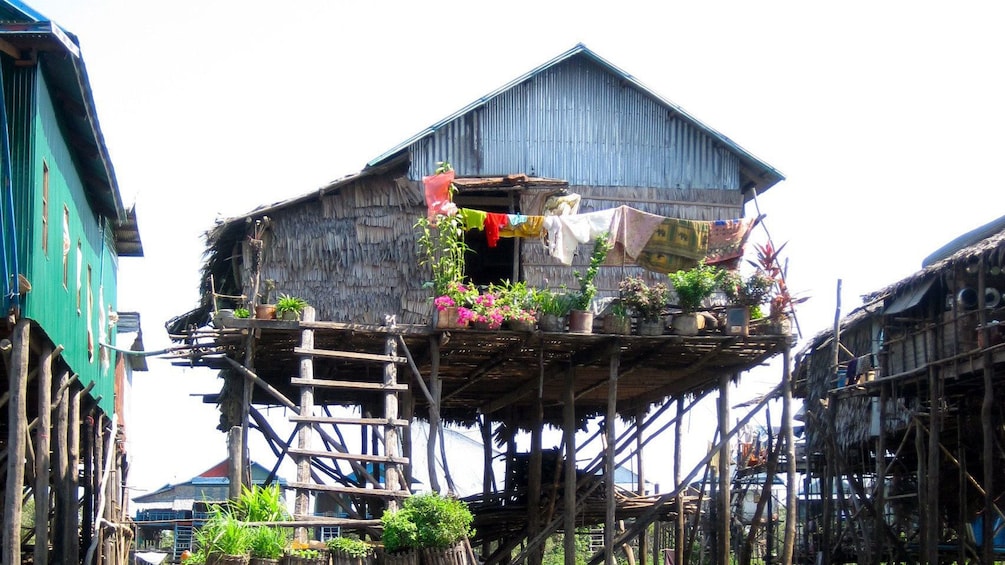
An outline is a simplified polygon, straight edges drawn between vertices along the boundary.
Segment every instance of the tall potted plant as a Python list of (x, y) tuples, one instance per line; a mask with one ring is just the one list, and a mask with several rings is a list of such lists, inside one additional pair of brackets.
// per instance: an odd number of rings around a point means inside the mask
[(681, 335), (697, 335), (698, 331), (704, 327), (703, 320), (697, 313), (701, 308), (705, 299), (709, 297), (716, 288), (720, 277), (719, 269), (702, 263), (693, 268), (669, 273), (669, 277), (677, 298), (677, 305), (681, 310), (681, 314), (673, 316), (672, 325), (674, 330)]
[[(421, 552), (424, 565), (447, 565), (469, 562), (465, 540), (474, 533), (471, 527), (474, 518), (464, 502), (432, 492), (407, 498), (401, 510), (385, 512), (382, 518), (384, 546), (389, 555), (414, 550)], [(393, 558), (384, 562), (395, 562)]]
[(419, 265), (429, 267), (432, 278), (424, 285), (432, 289), (436, 304), (435, 314), (438, 318), (436, 324), (440, 328), (459, 327), (458, 320), (459, 309), (466, 305), (459, 302), (473, 285), (466, 284), (464, 274), (465, 254), (469, 249), (464, 240), (464, 229), (463, 220), (459, 214), (448, 216), (437, 215), (432, 221), (425, 217), (420, 218), (415, 225), (419, 232), (418, 244), (420, 252)]
[(762, 314), (760, 309), (769, 296), (774, 286), (774, 280), (758, 269), (746, 278), (735, 272), (723, 271), (720, 285), (727, 299), (728, 303), (726, 310), (726, 329), (726, 334), (748, 336), (750, 320), (762, 318)]
[(590, 309), (593, 300), (597, 292), (597, 288), (594, 281), (599, 269), (613, 245), (609, 240), (609, 235), (605, 233), (598, 236), (595, 240), (589, 263), (585, 273), (581, 273), (577, 270), (573, 274), (580, 286), (580, 290), (572, 295), (573, 302), (569, 318), (569, 331), (573, 333), (592, 333), (593, 319), (593, 313)]

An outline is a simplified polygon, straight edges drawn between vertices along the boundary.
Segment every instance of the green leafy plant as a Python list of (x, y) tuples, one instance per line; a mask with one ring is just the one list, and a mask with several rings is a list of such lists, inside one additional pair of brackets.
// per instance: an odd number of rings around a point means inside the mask
[(693, 313), (700, 309), (704, 300), (709, 297), (716, 288), (720, 279), (719, 269), (705, 264), (701, 263), (693, 268), (669, 273), (669, 277), (677, 297), (677, 304), (684, 313)]
[(754, 307), (761, 305), (766, 301), (774, 287), (774, 280), (765, 274), (762, 270), (759, 269), (746, 278), (742, 277), (738, 272), (722, 270), (719, 284), (731, 305)]
[(221, 504), (212, 508), (209, 519), (196, 531), (195, 538), (200, 550), (206, 554), (241, 555), (248, 553), (250, 541), (250, 529), (241, 523), (233, 513), (227, 510)]
[(263, 526), (253, 528), (249, 535), (249, 548), (252, 557), (268, 559), (278, 559), (282, 557), (284, 549), (288, 541), (289, 537), (288, 532), (282, 528), (276, 527), (267, 527)]
[(372, 545), (362, 540), (351, 537), (336, 537), (328, 540), (327, 545), (328, 549), (333, 552), (341, 552), (353, 558), (366, 558), (374, 553), (374, 549)]
[(288, 555), (304, 559), (317, 559), (321, 557), (320, 551), (314, 549), (300, 548), (288, 549)]
[(591, 254), (590, 261), (585, 273), (581, 273), (577, 270), (572, 273), (580, 285), (580, 289), (578, 293), (573, 294), (573, 302), (572, 309), (583, 310), (589, 309), (591, 303), (597, 292), (594, 280), (613, 245), (609, 240), (609, 234), (603, 233), (595, 239), (593, 251)]
[(289, 520), (289, 513), (282, 499), (281, 489), (276, 482), (268, 486), (255, 485), (251, 487), (243, 487), (240, 495), (234, 506), (234, 514), (243, 521), (250, 522), (271, 522)]
[(386, 549), (390, 552), (411, 548), (446, 548), (474, 533), (471, 525), (473, 518), (466, 504), (456, 499), (444, 497), (434, 492), (410, 497), (405, 502), (402, 509), (392, 512), (387, 510), (382, 517), (383, 531), (383, 541)]
[(542, 315), (566, 316), (569, 312), (572, 306), (572, 301), (569, 295), (563, 292), (556, 292), (549, 289), (534, 289), (533, 294), (532, 301), (537, 312)]
[(234, 317), (243, 319), (250, 318), (250, 312), (248, 308), (239, 307), (234, 310)]
[(622, 303), (635, 312), (643, 321), (652, 322), (659, 320), (668, 301), (670, 294), (669, 287), (664, 283), (654, 283), (651, 287), (639, 276), (630, 276), (620, 282), (619, 287)]
[(284, 293), (280, 295), (280, 296), (276, 303), (276, 312), (278, 316), (282, 316), (283, 314), (290, 313), (300, 316), (304, 310), (308, 305), (307, 301), (299, 297), (289, 295)]

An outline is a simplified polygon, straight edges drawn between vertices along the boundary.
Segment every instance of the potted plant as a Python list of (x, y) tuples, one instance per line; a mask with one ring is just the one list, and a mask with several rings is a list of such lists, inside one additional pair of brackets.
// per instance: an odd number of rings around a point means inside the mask
[(274, 279), (266, 279), (263, 284), (265, 289), (259, 294), (260, 302), (254, 306), (255, 312), (255, 318), (260, 319), (275, 319), (276, 315), (276, 305), (270, 302), (272, 293), (275, 291), (276, 285)]
[[(456, 293), (458, 286), (468, 287), (464, 273), (465, 265), (465, 255), (469, 250), (464, 239), (464, 220), (458, 213), (446, 215), (437, 214), (432, 217), (421, 217), (413, 227), (419, 230), (418, 244), (419, 248), (419, 265), (430, 268), (431, 280), (423, 285), (432, 289), (434, 300), (446, 296), (456, 299), (451, 293)], [(447, 309), (463, 307), (463, 304), (446, 305), (445, 300), (443, 304), (437, 304), (433, 314), (438, 318), (433, 325), (449, 327), (458, 322), (453, 318), (459, 311)], [(440, 163), (436, 171), (436, 176), (444, 175), (452, 170), (449, 163)], [(452, 183), (448, 183), (448, 198), (452, 200), (452, 195), (456, 189)], [(446, 321), (441, 323), (438, 319), (445, 317)]]
[(620, 299), (614, 302), (605, 310), (604, 315), (602, 329), (603, 333), (607, 334), (626, 335), (631, 333), (631, 319), (629, 311), (627, 307)]
[(293, 548), (287, 549), (280, 561), (281, 565), (327, 565), (327, 556), (323, 554), (320, 550), (311, 548)]
[(282, 528), (261, 526), (251, 529), (249, 537), (250, 565), (275, 565), (283, 555), (285, 547), (288, 541), (288, 532)]
[(357, 538), (340, 536), (327, 540), (327, 546), (331, 555), (333, 565), (371, 565), (374, 561), (374, 547), (370, 544)]
[(723, 271), (720, 280), (720, 286), (726, 296), (728, 303), (726, 310), (726, 334), (748, 336), (750, 321), (762, 317), (761, 306), (768, 298), (774, 286), (774, 280), (759, 268), (745, 279), (739, 273), (731, 271)]
[(716, 288), (720, 278), (719, 269), (702, 263), (693, 268), (669, 273), (669, 277), (677, 298), (677, 305), (682, 311), (680, 315), (675, 315), (672, 322), (674, 330), (681, 335), (697, 335), (698, 331), (704, 327), (702, 318), (697, 315), (698, 310), (702, 307), (704, 300), (710, 296)]
[(585, 273), (581, 273), (577, 270), (573, 274), (580, 286), (579, 291), (572, 295), (573, 302), (569, 317), (569, 331), (575, 333), (592, 333), (593, 313), (590, 308), (597, 291), (594, 281), (599, 269), (613, 245), (609, 241), (609, 235), (605, 233), (598, 236), (595, 240), (589, 263)]
[(293, 321), (300, 320), (303, 311), (308, 305), (307, 301), (302, 298), (283, 293), (276, 302), (275, 309), (277, 318), (284, 320)]
[(199, 549), (206, 557), (206, 565), (245, 565), (249, 564), (250, 530), (240, 522), (234, 514), (218, 505), (211, 510), (209, 518), (196, 532), (195, 537)]
[(246, 319), (250, 317), (250, 311), (246, 308), (241, 307), (234, 309), (233, 314), (235, 318), (242, 319)]
[(572, 303), (569, 295), (563, 292), (556, 292), (549, 289), (534, 289), (532, 300), (536, 311), (539, 328), (545, 332), (561, 332), (565, 330), (566, 324), (565, 318), (569, 313)]
[(646, 283), (641, 276), (631, 276), (621, 281), (619, 285), (622, 300), (628, 308), (638, 316), (638, 335), (654, 336), (663, 334), (664, 326), (663, 313), (669, 299), (669, 287), (664, 283), (655, 283), (651, 286)]
[(536, 317), (534, 301), (534, 291), (526, 286), (526, 283), (522, 281), (513, 283), (507, 280), (500, 284), (490, 284), (488, 290), (497, 297), (496, 302), (503, 316), (503, 321), (511, 330), (529, 332), (534, 330), (536, 322)]
[(757, 260), (755, 264), (766, 276), (772, 280), (774, 293), (769, 299), (769, 306), (768, 319), (774, 333), (789, 335), (792, 331), (792, 317), (794, 305), (807, 301), (806, 297), (794, 297), (790, 292), (786, 283), (784, 271), (779, 260), (779, 256), (786, 243), (776, 249), (770, 242), (763, 245), (754, 245), (757, 252)]

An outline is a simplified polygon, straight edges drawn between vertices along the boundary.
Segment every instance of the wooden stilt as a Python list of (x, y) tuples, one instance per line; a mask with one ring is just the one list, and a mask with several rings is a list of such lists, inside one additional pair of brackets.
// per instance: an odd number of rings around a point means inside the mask
[[(80, 454), (79, 448), (80, 428), (80, 406), (82, 393), (78, 386), (68, 388), (69, 398), (67, 428), (68, 454), (67, 465), (67, 475), (65, 484), (66, 492), (65, 496), (68, 504), (67, 513), (67, 529), (62, 532), (67, 556), (67, 563), (80, 563), (80, 551), (79, 524), (78, 473)], [(114, 450), (114, 437), (109, 448)]]
[(941, 406), (942, 400), (940, 380), (935, 369), (930, 367), (928, 376), (929, 380), (930, 420), (928, 452), (928, 483), (927, 487), (929, 535), (925, 548), (925, 561), (935, 564), (939, 562), (938, 551), (941, 529), (939, 491), (941, 459), (939, 439), (941, 432)]
[(401, 393), (402, 417), (410, 425), (402, 431), (402, 456), (410, 461), (404, 467), (403, 487), (411, 491), (413, 482), (413, 446), (411, 428), (411, 424), (414, 419), (414, 412), (415, 402), (411, 387)]
[[(527, 515), (528, 523), (528, 537), (533, 538), (540, 532), (541, 524), (542, 458), (543, 407), (541, 398), (538, 394), (532, 407), (531, 436), (531, 442), (528, 475)], [(532, 550), (528, 557), (528, 564), (533, 565), (540, 565), (542, 553), (537, 550)]]
[(48, 561), (49, 542), (50, 450), (52, 375), (53, 349), (44, 343), (39, 356), (38, 375), (38, 424), (36, 428), (35, 487), (34, 491), (35, 505), (35, 540), (34, 561), (35, 565), (47, 565)]
[[(679, 397), (676, 402), (677, 406), (676, 411), (677, 421), (674, 428), (674, 451), (673, 468), (675, 489), (681, 484), (682, 458), (681, 442), (682, 438), (682, 426), (684, 410), (684, 397)], [(683, 489), (677, 498), (677, 509), (678, 509), (675, 532), (675, 544), (674, 551), (676, 564), (683, 565), (685, 561), (686, 518), (684, 510), (684, 492)]]
[(9, 453), (7, 460), (7, 469), (5, 490), (7, 494), (4, 501), (2, 535), (3, 550), (1, 554), (3, 563), (16, 564), (21, 563), (20, 540), (20, 533), (22, 518), (22, 506), (21, 495), (24, 478), (24, 462), (27, 421), (27, 409), (26, 405), (29, 353), (30, 323), (22, 318), (15, 325), (10, 338), (10, 361), (7, 369), (10, 397), (8, 409), (8, 433), (7, 442)]
[[(876, 548), (882, 548), (884, 540), (882, 530), (885, 523), (884, 511), (885, 507), (886, 473), (886, 459), (885, 426), (886, 416), (885, 412), (888, 396), (888, 389), (887, 385), (881, 385), (878, 412), (878, 425), (879, 431), (876, 441), (876, 459), (875, 463), (876, 477), (874, 488), (875, 507), (881, 511), (875, 516), (873, 543)], [(877, 551), (875, 560), (878, 564), (882, 559), (879, 551)]]
[(575, 403), (575, 374), (574, 369), (570, 367), (566, 372), (565, 393), (563, 411), (563, 428), (565, 452), (563, 501), (564, 561), (565, 565), (576, 565), (576, 487), (577, 483), (576, 462), (577, 447), (575, 438), (576, 430)]
[[(994, 399), (992, 355), (986, 347), (983, 356), (983, 395), (981, 412), (983, 475), (985, 495), (984, 508), (982, 515), (982, 555), (984, 563), (993, 563), (993, 531), (994, 517), (992, 509), (995, 503), (994, 493), (996, 492), (993, 479), (995, 467), (994, 450)], [(985, 270), (983, 256), (978, 266), (978, 301), (979, 321), (985, 344), (990, 344), (991, 335), (985, 306)]]
[(793, 413), (792, 408), (793, 393), (792, 389), (790, 348), (787, 343), (783, 348), (782, 403), (782, 439), (785, 443), (786, 469), (787, 473), (786, 488), (786, 517), (783, 547), (781, 563), (788, 565), (793, 562), (794, 550), (796, 541), (797, 513), (797, 462), (795, 454), (795, 441), (792, 422)]
[(617, 342), (611, 347), (608, 386), (608, 400), (604, 423), (607, 442), (606, 447), (604, 480), (606, 509), (604, 531), (604, 552), (606, 565), (615, 565), (616, 561), (614, 556), (616, 519), (616, 507), (614, 478), (615, 474), (615, 426), (617, 418), (617, 384), (620, 361), (620, 349)]
[(441, 385), (439, 375), (440, 354), (439, 349), (439, 336), (430, 336), (430, 391), (431, 399), (429, 409), (429, 425), (427, 443), (427, 467), (430, 489), (434, 492), (440, 492), (440, 487), (437, 475), (436, 464), (436, 443), (440, 424), (439, 409), (438, 405), (441, 392)]
[[(399, 414), (398, 393), (392, 388), (388, 388), (384, 395), (384, 415), (389, 421), (384, 427), (385, 453), (389, 458), (397, 458), (401, 456), (401, 448), (398, 435), (398, 429), (392, 422), (398, 419)], [(410, 485), (401, 480), (402, 476), (401, 464), (390, 461), (386, 464), (385, 477), (385, 488), (389, 490), (410, 490)], [(384, 384), (390, 387), (397, 386), (397, 366), (393, 363), (389, 362), (384, 364)], [(389, 335), (385, 343), (385, 354), (389, 357), (397, 357), (397, 341), (394, 335)], [(388, 510), (398, 510), (398, 499), (391, 498), (388, 502)], [(389, 317), (386, 325), (393, 329), (395, 325), (395, 317)]]
[(71, 505), (67, 497), (68, 489), (67, 483), (69, 471), (68, 432), (69, 406), (69, 393), (64, 384), (69, 380), (67, 371), (61, 371), (59, 379), (61, 393), (53, 400), (58, 404), (55, 416), (55, 432), (53, 450), (55, 465), (54, 474), (55, 510), (52, 530), (59, 533), (52, 538), (53, 548), (53, 562), (64, 563), (68, 562), (68, 555), (63, 534), (69, 527), (68, 517), (70, 512)]
[[(642, 496), (646, 495), (642, 435), (642, 426), (646, 411), (642, 408), (637, 410), (635, 417), (636, 429), (635, 439), (636, 443), (637, 473), (638, 484), (636, 493)], [(639, 554), (638, 565), (646, 565), (648, 550), (647, 532), (643, 530), (638, 539)]]
[[(719, 514), (717, 522), (714, 526), (718, 535), (717, 546), (718, 564), (723, 565), (730, 565), (730, 535), (732, 523), (731, 516), (731, 497), (729, 463), (731, 451), (727, 440), (720, 448), (718, 454), (718, 487), (719, 493), (717, 509)], [(724, 372), (720, 377), (719, 388), (718, 419), (719, 429), (724, 430), (729, 429), (729, 398), (730, 374)]]
[[(314, 389), (310, 386), (301, 386), (299, 409), (301, 416), (313, 416)], [(310, 506), (310, 495), (308, 489), (296, 489), (295, 514), (301, 516), (306, 516), (312, 513)], [(311, 465), (309, 456), (302, 455), (297, 458), (297, 482), (301, 484), (309, 483), (311, 479)], [(298, 448), (302, 450), (308, 450), (312, 449), (313, 426), (307, 425), (301, 428), (298, 437)], [(314, 378), (313, 361), (311, 357), (303, 357), (300, 362), (299, 375), (302, 380), (309, 381)], [(303, 329), (301, 339), (301, 347), (305, 349), (314, 349), (314, 331), (309, 329)], [(307, 543), (309, 534), (308, 528), (298, 526), (295, 530), (295, 539), (302, 543)], [(316, 313), (313, 307), (308, 306), (304, 309), (303, 316), (304, 321), (311, 322), (315, 320)]]
[(94, 504), (95, 492), (93, 488), (94, 480), (94, 465), (95, 425), (94, 427), (95, 413), (99, 409), (95, 407), (84, 420), (84, 428), (82, 456), (83, 470), (83, 496), (81, 532), (81, 547), (90, 547), (93, 537), (95, 511)]
[[(98, 409), (95, 420), (95, 441), (93, 471), (92, 481), (93, 480), (92, 490), (95, 496), (101, 497), (101, 477), (104, 466), (105, 454), (105, 445), (106, 445), (104, 432), (106, 419), (102, 412)], [(103, 548), (101, 528), (96, 528), (94, 534), (98, 539), (92, 539), (91, 544), (93, 547), (96, 541), (97, 557), (95, 562), (102, 563), (101, 552)], [(101, 509), (95, 508), (96, 520), (101, 516), (97, 514)]]
[(228, 498), (234, 502), (241, 496), (242, 482), (243, 456), (243, 426), (232, 426), (228, 432), (227, 441), (229, 465), (228, 478), (229, 483), (228, 490)]

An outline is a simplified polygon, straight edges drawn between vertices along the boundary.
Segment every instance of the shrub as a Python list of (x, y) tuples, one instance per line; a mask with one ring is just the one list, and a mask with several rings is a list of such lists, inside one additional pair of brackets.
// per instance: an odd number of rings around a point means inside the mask
[(354, 558), (365, 558), (371, 555), (374, 551), (372, 546), (366, 542), (359, 539), (348, 537), (335, 537), (327, 541), (327, 548), (333, 552), (342, 552)]
[(388, 551), (392, 552), (400, 549), (417, 548), (446, 548), (474, 533), (471, 527), (473, 517), (466, 504), (456, 499), (444, 497), (436, 493), (428, 493), (407, 498), (401, 510), (394, 512), (386, 512), (382, 518), (384, 526), (383, 541)]

